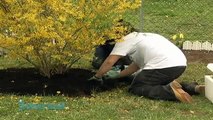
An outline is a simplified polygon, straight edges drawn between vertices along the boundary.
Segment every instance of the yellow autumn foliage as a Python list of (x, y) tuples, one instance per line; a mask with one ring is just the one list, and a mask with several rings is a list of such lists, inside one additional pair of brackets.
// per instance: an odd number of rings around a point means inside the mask
[(125, 12), (137, 9), (141, 4), (141, 0), (0, 0), (0, 46), (8, 51), (8, 54), (13, 54), (13, 57), (19, 57), (24, 59), (29, 62), (41, 71), (42, 74), (49, 77), (54, 74), (59, 74), (64, 72), (68, 69), (84, 55), (90, 53), (94, 46), (103, 43), (107, 40), (102, 37), (106, 35), (111, 38), (120, 39), (123, 33), (127, 28), (118, 25), (117, 21), (122, 18)]

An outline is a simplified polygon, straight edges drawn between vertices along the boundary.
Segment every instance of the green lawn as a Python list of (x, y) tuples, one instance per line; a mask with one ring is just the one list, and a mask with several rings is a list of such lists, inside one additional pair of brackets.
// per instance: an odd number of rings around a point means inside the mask
[[(185, 40), (194, 40), (192, 41), (198, 40), (203, 41), (207, 40), (213, 42), (212, 38), (213, 34), (213, 9), (212, 4), (213, 6), (213, 1), (211, 0), (143, 0), (142, 11), (141, 13), (137, 12), (134, 14), (128, 14), (127, 20), (131, 21), (131, 22), (135, 23), (135, 26), (139, 28), (144, 32), (155, 32), (163, 35), (169, 38), (174, 34), (183, 33), (185, 37)], [(138, 18), (132, 17), (134, 16), (139, 16)]]
[[(72, 120), (138, 120), (213, 120), (213, 104), (203, 95), (193, 97), (194, 102), (191, 104), (187, 104), (168, 101), (159, 101), (147, 99), (143, 97), (138, 97), (127, 93), (128, 86), (124, 88), (117, 88), (110, 91), (99, 93), (94, 93), (92, 97), (77, 97), (55, 96), (19, 96), (12, 93), (8, 94), (4, 94), (0, 93), (0, 120)], [(141, 26), (143, 27), (143, 31), (160, 33), (168, 37), (174, 34), (181, 32), (184, 34), (187, 40), (212, 40), (213, 32), (213, 13), (212, 0), (144, 0), (142, 25), (138, 21), (142, 19), (134, 17), (131, 19), (135, 26)], [(183, 81), (196, 81), (202, 84), (204, 83), (204, 74), (210, 74), (204, 63), (189, 63), (187, 70), (180, 79)], [(26, 102), (31, 103), (35, 102), (40, 103), (58, 103), (63, 102), (67, 105), (65, 110), (31, 110), (19, 111), (18, 101), (21, 99)], [(0, 58), (0, 70), (9, 67), (28, 67), (28, 65), (19, 60), (4, 58)], [(89, 57), (80, 61), (77, 67), (82, 67), (91, 68), (89, 61)], [(137, 14), (132, 14), (126, 17), (138, 16), (138, 12)]]

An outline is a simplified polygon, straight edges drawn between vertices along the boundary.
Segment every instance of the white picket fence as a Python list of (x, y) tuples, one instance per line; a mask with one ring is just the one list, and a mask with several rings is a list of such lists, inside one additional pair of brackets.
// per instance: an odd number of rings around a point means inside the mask
[(203, 42), (197, 41), (187, 41), (183, 42), (183, 44), (182, 49), (185, 50), (200, 50), (213, 51), (213, 44), (207, 41)]

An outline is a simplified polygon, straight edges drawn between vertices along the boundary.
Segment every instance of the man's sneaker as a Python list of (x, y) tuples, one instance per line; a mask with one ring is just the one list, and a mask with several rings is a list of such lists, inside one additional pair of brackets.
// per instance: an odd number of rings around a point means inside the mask
[(183, 90), (190, 94), (190, 95), (194, 95), (203, 94), (205, 93), (205, 85), (199, 85), (197, 84), (199, 83), (195, 82), (188, 83), (184, 82), (179, 83), (181, 84)]
[(182, 102), (187, 103), (192, 103), (192, 98), (188, 93), (183, 90), (181, 85), (176, 81), (174, 81), (170, 83), (170, 85), (177, 99)]
[(205, 85), (197, 85), (195, 88), (195, 92), (201, 94), (205, 94)]

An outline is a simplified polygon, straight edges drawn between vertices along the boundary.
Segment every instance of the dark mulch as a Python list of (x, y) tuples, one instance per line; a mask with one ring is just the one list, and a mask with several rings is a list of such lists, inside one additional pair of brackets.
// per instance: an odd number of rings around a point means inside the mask
[(101, 91), (111, 90), (112, 89), (122, 85), (129, 84), (128, 82), (125, 82), (125, 80), (121, 80), (121, 82), (114, 81), (110, 80), (103, 85), (100, 86), (99, 84), (95, 83), (89, 84), (87, 83), (87, 79), (88, 79), (94, 75), (94, 73), (89, 70), (81, 69), (73, 69), (69, 70), (66, 74), (60, 75), (56, 75), (49, 79), (45, 77), (41, 76), (37, 70), (33, 68), (23, 68), (21, 69), (12, 68), (4, 70), (0, 70), (0, 93), (10, 93), (22, 95), (57, 95), (57, 91), (61, 93), (58, 94), (63, 94), (66, 96), (86, 96), (91, 95), (91, 92), (95, 89), (100, 92)]
[[(32, 68), (25, 68), (19, 69), (15, 68), (12, 68), (8, 69), (0, 70), (0, 93), (10, 93), (22, 95), (56, 95), (58, 90), (59, 92), (60, 90), (60, 94), (63, 94), (67, 96), (86, 96), (91, 95), (91, 91), (95, 88), (92, 87), (87, 87), (89, 86), (86, 81), (92, 76), (94, 75), (94, 72), (90, 71), (91, 70), (79, 69), (73, 69), (69, 70), (66, 74), (53, 76), (51, 79), (46, 78), (40, 75), (38, 71)], [(210, 52), (206, 51), (183, 51), (186, 56), (188, 60), (188, 62), (201, 62), (206, 63), (213, 62), (213, 51)], [(120, 82), (112, 80), (106, 82), (106, 80), (104, 85), (98, 87), (97, 91), (103, 91), (110, 90), (117, 87), (125, 86), (129, 85), (131, 81), (128, 81), (128, 79), (121, 79)], [(96, 86), (97, 88), (96, 83), (91, 83)]]

